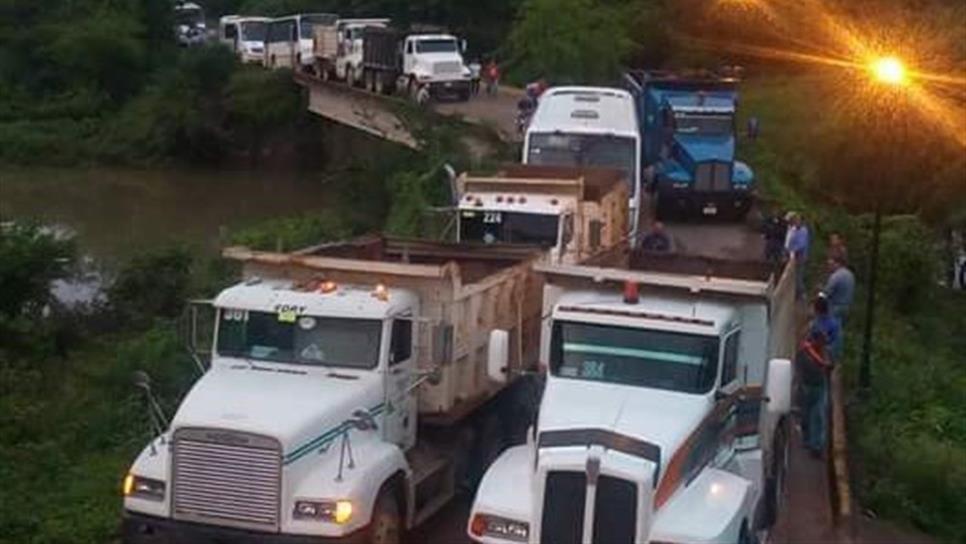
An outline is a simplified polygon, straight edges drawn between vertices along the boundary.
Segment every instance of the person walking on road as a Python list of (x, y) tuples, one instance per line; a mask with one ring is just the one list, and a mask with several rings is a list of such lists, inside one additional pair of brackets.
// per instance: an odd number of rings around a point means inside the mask
[(799, 382), (802, 389), (803, 409), (802, 429), (804, 445), (815, 457), (820, 457), (825, 449), (828, 429), (829, 391), (829, 373), (840, 351), (841, 343), (841, 328), (838, 320), (830, 314), (827, 300), (820, 295), (813, 301), (813, 318), (806, 337), (801, 344), (797, 358)]
[(500, 73), (500, 69), (494, 58), (490, 59), (485, 68), (486, 91), (488, 95), (495, 96), (498, 92), (501, 74)]
[(800, 214), (790, 211), (786, 216), (786, 221), (789, 226), (786, 236), (785, 247), (785, 253), (787, 258), (794, 256), (796, 267), (796, 298), (801, 301), (806, 295), (806, 280), (805, 275), (810, 243), (810, 234), (808, 228)]
[(471, 95), (476, 96), (479, 94), (480, 88), (480, 84), (482, 73), (482, 68), (481, 63), (477, 60), (475, 60), (468, 65), (471, 75)]
[(663, 223), (656, 221), (651, 226), (651, 228), (642, 239), (641, 244), (641, 249), (647, 252), (658, 252), (662, 253), (671, 251), (672, 244), (671, 239), (665, 229)]
[(827, 299), (831, 315), (839, 320), (843, 327), (847, 317), (852, 303), (854, 299), (855, 279), (853, 272), (848, 268), (844, 251), (831, 252), (826, 260), (829, 273), (826, 283), (820, 294)]

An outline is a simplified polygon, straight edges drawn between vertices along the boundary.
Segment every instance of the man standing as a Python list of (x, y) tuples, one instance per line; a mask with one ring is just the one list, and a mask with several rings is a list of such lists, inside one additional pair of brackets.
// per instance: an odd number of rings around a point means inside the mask
[(780, 262), (784, 251), (787, 229), (787, 225), (781, 216), (777, 213), (772, 213), (765, 222), (763, 228), (763, 235), (765, 242), (765, 258), (767, 262), (776, 267)]
[(844, 326), (849, 310), (854, 298), (855, 282), (854, 274), (849, 270), (843, 252), (830, 252), (827, 262), (829, 276), (821, 293), (827, 299), (831, 315), (839, 320)]
[(805, 275), (810, 243), (810, 234), (808, 228), (803, 219), (797, 212), (789, 212), (786, 216), (786, 220), (789, 226), (786, 238), (785, 251), (786, 257), (790, 258), (794, 256), (796, 264), (796, 298), (801, 301), (806, 293), (806, 288)]
[(819, 295), (813, 303), (813, 319), (807, 336), (801, 345), (798, 360), (800, 382), (803, 388), (804, 398), (803, 431), (805, 447), (815, 456), (819, 457), (825, 449), (828, 430), (828, 374), (840, 352), (841, 342), (840, 325), (837, 319), (830, 315), (827, 300)]
[(841, 257), (843, 263), (848, 261), (848, 254), (844, 239), (839, 232), (832, 232), (829, 237), (827, 252), (829, 257), (837, 256)]

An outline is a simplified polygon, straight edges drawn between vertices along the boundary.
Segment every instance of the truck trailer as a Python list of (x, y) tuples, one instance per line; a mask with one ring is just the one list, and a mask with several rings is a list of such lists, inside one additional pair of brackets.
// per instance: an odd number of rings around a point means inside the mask
[(656, 201), (657, 214), (662, 218), (672, 214), (683, 214), (689, 217), (718, 216), (743, 217), (753, 205), (754, 175), (749, 165), (736, 160), (736, 135), (735, 118), (738, 102), (737, 79), (705, 73), (687, 74), (653, 71), (637, 71), (625, 74), (625, 83), (634, 95), (637, 103), (638, 120), (643, 141), (645, 183)]
[[(124, 481), (124, 542), (363, 542), (390, 543), (440, 509), (476, 472), (479, 476), (497, 454), (507, 429), (518, 428), (521, 440), (527, 425), (508, 384), (535, 365), (540, 323), (540, 283), (531, 266), (538, 253), (531, 248), (471, 248), (458, 244), (367, 237), (348, 242), (325, 244), (290, 253), (255, 251), (240, 247), (225, 249), (225, 257), (242, 263), (244, 280), (218, 294), (211, 365), (183, 400), (169, 425), (142, 450)], [(493, 383), (485, 371), (493, 358), (512, 376)]]
[(630, 223), (628, 215), (629, 184), (623, 171), (616, 169), (518, 165), (506, 165), (493, 175), (462, 174), (456, 181), (457, 214), (457, 240), (466, 243), (537, 246), (545, 249), (545, 263), (578, 263), (600, 252), (617, 246), (627, 239)]
[[(775, 272), (765, 264), (625, 251), (596, 265), (537, 265), (545, 276), (544, 315), (540, 362), (548, 371), (538, 419), (525, 444), (507, 449), (491, 466), (478, 488), (467, 530), (473, 541), (489, 544), (527, 542), (532, 544), (687, 543), (752, 543), (768, 531), (781, 505), (786, 464), (795, 326), (794, 265)], [(487, 369), (495, 381), (502, 375), (499, 366)]]

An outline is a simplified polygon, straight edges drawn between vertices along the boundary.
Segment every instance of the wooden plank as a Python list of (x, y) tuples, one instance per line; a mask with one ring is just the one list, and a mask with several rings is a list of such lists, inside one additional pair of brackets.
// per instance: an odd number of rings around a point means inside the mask
[(244, 262), (252, 262), (271, 265), (294, 265), (320, 271), (330, 270), (363, 272), (386, 275), (427, 278), (444, 278), (448, 276), (449, 267), (445, 266), (406, 264), (367, 260), (309, 256), (303, 256), (295, 254), (255, 251), (245, 248), (231, 247), (223, 250), (223, 257)]

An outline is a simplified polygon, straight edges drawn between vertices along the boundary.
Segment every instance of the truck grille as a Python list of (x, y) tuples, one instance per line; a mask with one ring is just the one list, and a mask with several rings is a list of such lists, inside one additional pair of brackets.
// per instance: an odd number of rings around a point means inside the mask
[(281, 474), (281, 447), (275, 439), (260, 435), (216, 429), (186, 428), (175, 432), (173, 443), (173, 483), (172, 487), (173, 515), (175, 519), (259, 530), (278, 530)]
[(443, 61), (433, 63), (433, 75), (456, 74), (460, 74), (462, 71), (462, 64), (457, 61)]
[(544, 498), (544, 506), (542, 514), (540, 540), (542, 544), (581, 544), (583, 537), (585, 498), (587, 482), (585, 473), (572, 471), (552, 471), (547, 474)]
[(634, 482), (603, 475), (598, 480), (595, 499), (594, 514), (593, 542), (603, 544), (625, 542), (630, 543), (635, 541), (637, 510), (637, 488)]
[(731, 164), (724, 162), (702, 162), (697, 165), (695, 172), (695, 189), (699, 192), (709, 192), (726, 191), (731, 188)]

